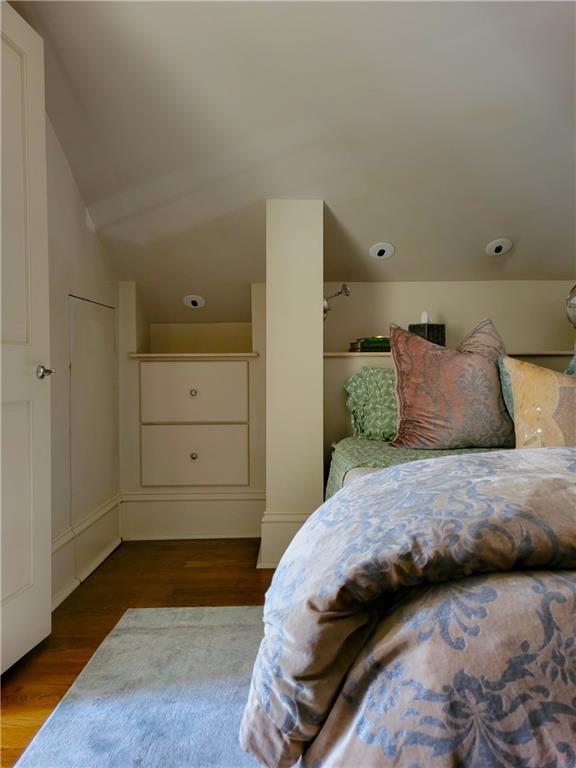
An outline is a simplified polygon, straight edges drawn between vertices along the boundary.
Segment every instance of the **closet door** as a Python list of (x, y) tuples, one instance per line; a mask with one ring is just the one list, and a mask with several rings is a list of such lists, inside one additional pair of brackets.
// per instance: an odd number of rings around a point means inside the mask
[[(118, 492), (117, 416), (116, 391), (115, 312), (112, 307), (69, 296), (70, 359), (71, 363), (70, 381), (71, 469), (71, 526), (77, 526), (88, 520)], [(85, 536), (95, 529), (89, 528)]]
[(1, 269), (2, 287), (2, 414), (1, 565), (2, 601), (1, 666), (4, 671), (46, 636), (51, 630), (51, 501), (50, 466), (50, 393), (49, 322), (43, 45), (39, 37), (6, 2), (1, 3), (2, 121)]

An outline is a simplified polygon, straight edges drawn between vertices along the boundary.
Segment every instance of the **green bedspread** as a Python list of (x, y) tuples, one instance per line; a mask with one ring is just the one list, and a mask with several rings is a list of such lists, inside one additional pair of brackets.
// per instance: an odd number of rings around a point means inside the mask
[(326, 490), (326, 500), (343, 487), (344, 478), (349, 471), (357, 467), (384, 468), (412, 461), (427, 459), (448, 455), (478, 452), (485, 452), (490, 449), (483, 448), (477, 449), (468, 448), (445, 450), (421, 450), (397, 447), (392, 447), (390, 443), (351, 437), (347, 437), (334, 444), (332, 458)]

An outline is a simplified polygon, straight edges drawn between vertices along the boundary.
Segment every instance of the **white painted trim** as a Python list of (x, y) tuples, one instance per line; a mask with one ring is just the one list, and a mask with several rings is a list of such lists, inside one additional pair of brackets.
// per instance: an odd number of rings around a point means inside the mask
[(52, 543), (52, 552), (53, 554), (74, 539), (85, 530), (93, 525), (100, 519), (121, 503), (122, 498), (120, 493), (118, 493), (91, 513), (78, 522), (56, 536)]
[[(265, 491), (246, 492), (172, 493), (130, 492), (117, 494), (84, 518), (58, 535), (53, 541), (53, 556), (67, 545), (71, 545), (77, 554), (79, 541), (88, 529), (117, 509), (121, 535), (116, 536), (89, 561), (78, 566), (75, 573), (69, 572), (65, 586), (51, 598), (53, 610), (62, 603), (74, 590), (85, 579), (119, 546), (122, 541), (140, 540), (144, 541), (163, 540), (217, 539), (236, 538), (260, 538), (260, 531), (253, 529), (254, 522), (246, 527), (241, 526), (247, 519), (234, 510), (235, 504), (241, 504), (243, 511), (247, 503), (254, 502), (260, 506), (265, 502)], [(215, 520), (214, 531), (198, 529), (193, 522), (187, 531), (178, 518), (175, 503), (190, 503), (195, 504), (222, 502), (222, 515), (219, 526)], [(122, 506), (140, 503), (149, 504), (159, 503), (165, 505), (165, 511), (161, 516), (165, 529), (151, 534), (146, 530), (148, 526), (145, 520), (129, 534), (124, 533), (124, 522), (127, 509)], [(289, 522), (303, 522), (309, 515), (288, 515)], [(286, 515), (272, 516), (272, 522), (283, 522)], [(271, 567), (266, 564), (258, 567)], [(222, 531), (223, 524), (227, 530)]]
[(111, 543), (98, 553), (90, 562), (77, 572), (76, 577), (81, 582), (85, 580), (122, 542), (121, 537), (117, 536)]
[(52, 545), (52, 554), (54, 554), (71, 541), (75, 538), (74, 529), (71, 527), (62, 532), (53, 540)]
[(77, 523), (72, 525), (75, 537), (90, 527), (120, 504), (122, 494), (118, 493), (91, 513)]
[[(121, 538), (117, 537), (94, 558), (90, 562), (74, 575), (68, 585), (52, 596), (52, 612), (103, 562), (122, 542)], [(65, 545), (61, 544), (60, 548)]]
[(135, 352), (127, 354), (130, 360), (139, 360), (144, 362), (157, 361), (165, 362), (176, 361), (219, 360), (241, 360), (255, 358), (259, 357), (259, 352), (232, 352), (210, 353), (142, 353)]
[(139, 534), (136, 536), (123, 535), (121, 541), (158, 541), (185, 540), (189, 541), (215, 539), (260, 539), (260, 533), (258, 532), (253, 534), (240, 532), (235, 532), (220, 534), (197, 534), (193, 535), (179, 534), (153, 535)]
[(265, 501), (265, 492), (257, 492), (249, 492), (229, 493), (223, 492), (201, 493), (173, 493), (161, 492), (157, 493), (149, 492), (128, 492), (120, 494), (120, 503), (155, 502), (166, 501), (173, 502), (192, 501), (196, 502), (207, 501)]
[(391, 357), (391, 352), (324, 352), (323, 356), (325, 359), (336, 358), (361, 358), (365, 357), (370, 358), (378, 358)]
[(256, 569), (276, 569), (278, 564), (273, 562), (264, 562), (262, 559), (262, 547), (260, 547), (256, 567)]
[[(324, 358), (361, 358), (366, 357), (370, 358), (387, 357), (391, 357), (391, 352), (324, 352)], [(508, 356), (513, 357), (544, 357), (548, 356), (571, 357), (574, 352), (564, 350), (562, 351), (542, 351), (520, 352), (507, 352)]]
[(59, 592), (52, 597), (52, 612), (81, 584), (81, 580), (75, 577), (74, 577), (73, 581), (67, 586)]
[(292, 514), (281, 514), (275, 515), (265, 514), (261, 526), (261, 545), (257, 568), (275, 568), (279, 562), (288, 545), (309, 517), (309, 515), (298, 513)]
[[(52, 556), (53, 564), (65, 546), (71, 546), (71, 553), (59, 568), (62, 581), (66, 583), (52, 597), (52, 611), (62, 603), (76, 588), (84, 580), (122, 543), (119, 533), (120, 507), (121, 495), (118, 493), (81, 520), (58, 535), (54, 540), (52, 546)], [(104, 547), (86, 562), (78, 564), (80, 553), (85, 550), (86, 542), (84, 538), (89, 530), (106, 517), (113, 514), (117, 516), (118, 526), (111, 540), (105, 543)]]
[(308, 514), (304, 513), (275, 513), (266, 511), (263, 516), (262, 523), (270, 524), (299, 523), (304, 523), (311, 516), (312, 512)]
[(260, 534), (261, 522), (264, 511), (265, 503), (263, 494), (227, 494), (223, 493), (205, 494), (131, 494), (128, 501), (120, 504), (120, 534), (123, 540), (161, 540), (178, 539), (187, 540), (214, 538), (258, 538)]

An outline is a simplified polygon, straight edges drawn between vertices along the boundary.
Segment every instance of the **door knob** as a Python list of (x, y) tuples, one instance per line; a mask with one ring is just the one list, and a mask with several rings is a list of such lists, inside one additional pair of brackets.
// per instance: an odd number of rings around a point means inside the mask
[(41, 380), (54, 374), (55, 372), (54, 370), (47, 367), (41, 364), (36, 367), (36, 377)]

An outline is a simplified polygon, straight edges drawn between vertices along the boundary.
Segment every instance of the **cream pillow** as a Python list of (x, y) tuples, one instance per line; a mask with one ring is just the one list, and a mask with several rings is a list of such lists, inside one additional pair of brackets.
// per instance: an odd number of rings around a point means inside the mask
[(502, 356), (500, 363), (508, 377), (512, 396), (515, 433), (517, 448), (576, 446), (576, 378), (529, 363)]

